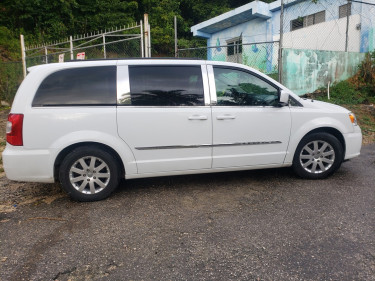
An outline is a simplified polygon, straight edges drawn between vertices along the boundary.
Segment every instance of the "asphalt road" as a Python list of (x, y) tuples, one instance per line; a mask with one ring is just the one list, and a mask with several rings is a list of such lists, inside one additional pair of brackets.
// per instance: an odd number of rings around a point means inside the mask
[(364, 146), (360, 157), (344, 163), (339, 171), (328, 179), (317, 181), (297, 179), (290, 169), (279, 169), (133, 180), (126, 182), (107, 200), (93, 203), (77, 203), (70, 200), (56, 184), (17, 184), (4, 178), (0, 179), (0, 280), (204, 280), (375, 280), (375, 145)]

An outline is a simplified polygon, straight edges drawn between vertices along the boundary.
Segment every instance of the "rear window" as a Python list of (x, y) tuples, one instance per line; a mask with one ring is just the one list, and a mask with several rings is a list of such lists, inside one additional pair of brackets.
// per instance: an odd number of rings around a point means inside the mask
[(189, 106), (204, 105), (204, 96), (201, 66), (129, 66), (130, 91), (130, 95), (121, 100), (120, 105), (147, 106)]
[(55, 72), (45, 78), (39, 87), (35, 95), (32, 105), (33, 107), (52, 106), (68, 106), (91, 105), (116, 105), (116, 66), (103, 66), (99, 67), (87, 67), (66, 69)]

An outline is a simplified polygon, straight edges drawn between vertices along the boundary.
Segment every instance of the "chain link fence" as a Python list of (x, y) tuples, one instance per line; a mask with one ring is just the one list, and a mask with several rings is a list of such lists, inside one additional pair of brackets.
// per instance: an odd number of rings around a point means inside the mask
[[(60, 54), (64, 56), (63, 60), (68, 61), (76, 59), (78, 53), (85, 52), (85, 59), (93, 59), (139, 57), (143, 57), (142, 43), (143, 37), (141, 24), (131, 26), (118, 28), (102, 32), (102, 31), (69, 38), (60, 42), (56, 42), (40, 46), (28, 46), (25, 50), (25, 56), (26, 67), (31, 67), (37, 65), (51, 63), (58, 63)], [(11, 104), (18, 88), (23, 79), (23, 67), (22, 60), (18, 62), (0, 62), (0, 102)]]
[(278, 62), (279, 42), (259, 42), (261, 43), (243, 44), (235, 44), (220, 46), (178, 49), (178, 57), (183, 58), (198, 58), (207, 60), (240, 63), (256, 69), (264, 73), (277, 80), (278, 78)]
[(108, 31), (100, 31), (71, 38), (61, 42), (57, 42), (41, 46), (31, 47), (27, 47), (25, 51), (26, 63), (26, 67), (42, 64), (59, 62), (59, 56), (64, 55), (63, 61), (68, 61), (76, 59), (78, 53), (85, 52), (85, 59), (96, 59), (136, 57), (143, 57), (142, 47), (141, 49), (143, 37), (141, 24), (126, 27), (113, 29)]
[(22, 62), (18, 61), (19, 62), (0, 62), (0, 99), (1, 105), (10, 105), (12, 102), (15, 94), (19, 86), (23, 79), (23, 75)]
[[(375, 6), (371, 5), (366, 5), (366, 1), (328, 0), (320, 0), (315, 3), (312, 1), (306, 1), (284, 0), (283, 31), (283, 48), (329, 51), (368, 52), (372, 48), (375, 23)], [(273, 40), (279, 40), (279, 35), (275, 35)]]

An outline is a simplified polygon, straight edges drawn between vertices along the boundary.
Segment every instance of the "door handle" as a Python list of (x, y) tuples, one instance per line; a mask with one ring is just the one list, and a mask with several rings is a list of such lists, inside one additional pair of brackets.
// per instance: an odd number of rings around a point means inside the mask
[(237, 117), (233, 115), (220, 115), (215, 118), (218, 120), (223, 120), (234, 119)]
[(190, 116), (189, 115), (188, 120), (207, 120), (207, 116), (201, 115), (192, 115), (194, 116)]

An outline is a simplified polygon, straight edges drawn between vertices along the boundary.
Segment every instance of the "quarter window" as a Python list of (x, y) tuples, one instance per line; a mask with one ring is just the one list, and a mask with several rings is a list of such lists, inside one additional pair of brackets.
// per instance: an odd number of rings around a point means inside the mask
[(60, 70), (46, 77), (39, 87), (35, 95), (32, 105), (33, 107), (50, 106), (68, 106), (91, 105), (116, 105), (116, 66), (102, 66), (100, 67), (85, 67)]
[(273, 106), (278, 104), (278, 89), (265, 81), (249, 73), (237, 69), (214, 67), (214, 72), (217, 97), (217, 105), (222, 106)]
[(119, 101), (120, 105), (147, 106), (189, 106), (204, 105), (204, 94), (201, 67), (199, 66), (129, 66), (130, 91), (130, 95), (125, 96)]

